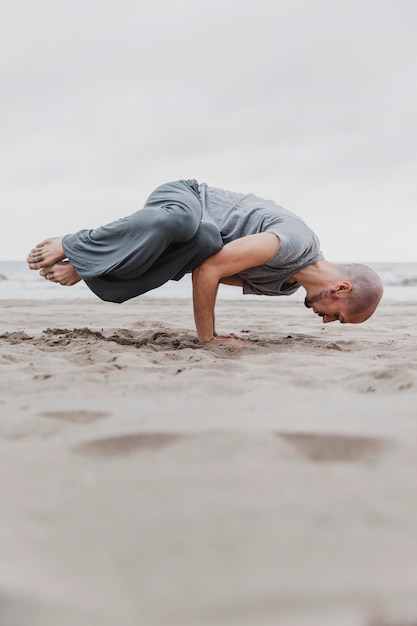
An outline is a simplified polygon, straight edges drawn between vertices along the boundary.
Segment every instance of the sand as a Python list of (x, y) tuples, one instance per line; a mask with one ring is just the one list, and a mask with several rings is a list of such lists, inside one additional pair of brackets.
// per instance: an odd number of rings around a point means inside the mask
[(301, 304), (275, 301), (218, 302), (217, 330), (241, 332), (253, 341), (248, 349), (226, 346), (201, 347), (196, 340), (189, 300), (137, 299), (121, 306), (94, 301), (0, 302), (0, 622), (1, 626), (395, 626), (417, 625), (417, 343), (416, 304), (382, 304), (375, 317), (360, 326), (325, 325)]

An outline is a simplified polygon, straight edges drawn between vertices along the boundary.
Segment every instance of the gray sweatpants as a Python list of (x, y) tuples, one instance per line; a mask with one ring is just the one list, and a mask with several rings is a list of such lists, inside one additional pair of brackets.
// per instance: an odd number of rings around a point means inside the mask
[(223, 245), (219, 230), (214, 224), (201, 222), (202, 208), (198, 192), (198, 183), (193, 180), (182, 180), (164, 184), (156, 189), (150, 196), (142, 209), (129, 216), (93, 230), (82, 230), (64, 237), (63, 246), (66, 256), (91, 290), (103, 300), (120, 303), (158, 287), (171, 279), (178, 280), (208, 257), (220, 250)]

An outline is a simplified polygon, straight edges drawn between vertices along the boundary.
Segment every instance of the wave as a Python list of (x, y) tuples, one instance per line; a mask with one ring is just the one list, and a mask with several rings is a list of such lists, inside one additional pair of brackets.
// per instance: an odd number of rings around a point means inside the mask
[[(38, 272), (29, 270), (25, 262), (17, 261), (0, 261), (0, 299), (53, 299), (96, 298), (82, 281), (68, 289), (49, 282), (39, 276)], [(395, 300), (410, 300), (417, 301), (417, 263), (369, 263), (368, 265), (377, 271), (383, 281), (385, 289), (384, 299)], [(176, 298), (189, 298), (191, 293), (191, 283), (190, 276), (185, 276), (180, 282), (173, 281), (141, 297)], [(264, 296), (242, 296), (240, 290), (230, 287), (220, 286), (219, 297), (225, 299), (264, 299)], [(295, 300), (304, 300), (304, 290), (300, 289), (297, 293), (289, 297)]]

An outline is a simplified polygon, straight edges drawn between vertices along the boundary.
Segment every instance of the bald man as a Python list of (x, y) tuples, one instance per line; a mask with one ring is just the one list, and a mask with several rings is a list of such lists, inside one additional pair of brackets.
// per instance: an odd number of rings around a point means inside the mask
[(275, 296), (290, 295), (302, 286), (306, 290), (305, 305), (322, 318), (323, 322), (361, 323), (373, 314), (383, 294), (382, 280), (370, 267), (357, 264), (335, 264), (324, 259), (317, 236), (299, 217), (274, 203), (251, 194), (240, 194), (198, 183), (194, 180), (180, 180), (161, 185), (150, 195), (143, 208), (129, 216), (95, 229), (84, 229), (76, 233), (44, 240), (29, 252), (27, 261), (31, 269), (38, 270), (45, 279), (70, 287), (81, 280), (102, 300), (120, 303), (156, 288), (170, 280), (177, 280), (192, 272), (194, 316), (199, 340), (204, 343), (247, 345), (245, 341), (233, 335), (218, 335), (215, 330), (214, 313), (218, 287), (220, 283), (241, 287), (244, 294)]

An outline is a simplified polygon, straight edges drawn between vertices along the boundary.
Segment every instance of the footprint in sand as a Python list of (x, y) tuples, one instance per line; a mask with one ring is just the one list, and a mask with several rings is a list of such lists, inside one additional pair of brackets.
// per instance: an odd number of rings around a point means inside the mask
[(381, 439), (368, 437), (350, 436), (330, 434), (294, 433), (276, 433), (279, 437), (295, 447), (298, 452), (310, 461), (321, 463), (330, 462), (364, 462), (374, 460), (380, 456), (387, 448), (387, 442)]
[(132, 453), (159, 449), (164, 448), (184, 438), (186, 435), (171, 433), (133, 433), (118, 436), (99, 439), (80, 444), (75, 449), (76, 451), (89, 456), (104, 457), (112, 457), (125, 456)]
[[(310, 461), (321, 463), (332, 462), (365, 462), (375, 460), (385, 451), (388, 445), (385, 440), (368, 437), (360, 437), (328, 434), (324, 435), (305, 433), (274, 433), (279, 437), (294, 447), (302, 456)], [(169, 446), (190, 436), (189, 435), (176, 433), (156, 433), (134, 433), (94, 440), (77, 445), (75, 451), (89, 456), (100, 457), (116, 457), (125, 456), (137, 452), (158, 450)]]
[(111, 414), (107, 412), (79, 410), (81, 411), (52, 411), (44, 412), (40, 414), (43, 417), (51, 418), (71, 423), (89, 423), (106, 417)]

